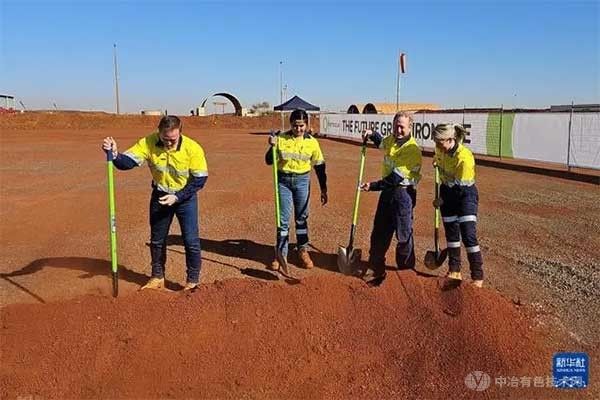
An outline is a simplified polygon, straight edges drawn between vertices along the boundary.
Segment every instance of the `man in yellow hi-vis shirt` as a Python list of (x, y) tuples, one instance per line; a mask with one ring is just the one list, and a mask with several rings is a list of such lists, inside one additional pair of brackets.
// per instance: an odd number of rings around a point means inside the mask
[[(281, 210), (280, 221), (280, 227), (277, 233), (277, 247), (283, 256), (287, 259), (288, 250), (290, 218), (294, 207), (298, 254), (303, 268), (309, 269), (313, 267), (313, 263), (308, 253), (309, 238), (307, 221), (309, 213), (310, 181), (310, 172), (313, 166), (317, 175), (321, 192), (321, 202), (324, 206), (328, 200), (327, 192), (325, 160), (317, 140), (308, 131), (308, 115), (305, 110), (297, 109), (291, 113), (290, 118), (291, 130), (269, 138), (269, 146), (277, 146), (278, 168), (278, 184)], [(271, 147), (265, 155), (265, 160), (268, 165), (273, 164)], [(278, 270), (280, 266), (276, 258), (269, 268), (273, 270)]]
[(123, 153), (118, 153), (116, 141), (111, 137), (104, 138), (102, 149), (113, 152), (114, 166), (121, 170), (128, 170), (147, 162), (153, 179), (150, 203), (150, 215), (151, 237), (150, 244), (152, 276), (148, 282), (142, 289), (164, 289), (164, 280), (166, 257), (166, 240), (173, 217), (176, 216), (180, 225), (185, 249), (187, 273), (187, 282), (184, 290), (193, 290), (198, 286), (201, 266), (201, 251), (198, 227), (197, 191), (204, 187), (208, 175), (206, 159), (202, 147), (192, 139), (182, 134), (182, 123), (177, 116), (165, 116), (160, 120), (157, 131), (141, 139), (134, 145)]
[(385, 277), (385, 256), (395, 232), (397, 240), (396, 251), (396, 262), (399, 269), (415, 269), (415, 261), (413, 231), (413, 210), (416, 204), (416, 186), (421, 176), (420, 172), (422, 163), (421, 150), (412, 135), (412, 115), (402, 112), (396, 114), (393, 120), (393, 133), (386, 137), (377, 132), (367, 131), (363, 134), (363, 139), (370, 138), (384, 153), (382, 179), (374, 182), (368, 182), (361, 184), (361, 189), (365, 191), (381, 191), (374, 222), (370, 243), (369, 263), (374, 273), (372, 281), (382, 281)]

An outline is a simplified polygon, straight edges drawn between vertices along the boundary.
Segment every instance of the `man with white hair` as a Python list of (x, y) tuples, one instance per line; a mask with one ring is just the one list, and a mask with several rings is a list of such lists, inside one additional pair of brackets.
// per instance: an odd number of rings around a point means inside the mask
[(374, 144), (384, 151), (384, 156), (382, 178), (377, 181), (362, 183), (360, 187), (364, 191), (381, 191), (374, 222), (370, 243), (369, 263), (374, 273), (373, 281), (382, 281), (385, 277), (385, 255), (391, 243), (392, 235), (396, 234), (397, 241), (396, 250), (396, 263), (399, 269), (415, 269), (415, 261), (413, 231), (413, 210), (416, 204), (416, 186), (421, 176), (420, 172), (422, 161), (421, 150), (412, 135), (412, 116), (404, 112), (398, 112), (393, 119), (393, 133), (384, 138), (379, 132), (366, 131), (363, 135), (363, 140), (370, 138)]

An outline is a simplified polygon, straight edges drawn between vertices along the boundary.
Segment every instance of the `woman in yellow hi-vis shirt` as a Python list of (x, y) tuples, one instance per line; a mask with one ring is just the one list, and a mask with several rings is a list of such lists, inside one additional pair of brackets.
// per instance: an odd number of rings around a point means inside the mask
[(461, 238), (466, 250), (471, 272), (472, 284), (477, 287), (483, 287), (483, 261), (476, 233), (476, 226), (479, 196), (475, 183), (475, 162), (472, 152), (462, 144), (466, 131), (462, 125), (456, 124), (438, 124), (434, 130), (433, 137), (436, 145), (434, 163), (439, 168), (441, 181), (440, 194), (440, 203), (433, 206), (441, 206), (442, 217), (447, 243), (449, 263), (448, 279), (459, 281), (462, 279), (461, 272), (461, 259), (460, 254)]
[(116, 141), (111, 137), (104, 138), (102, 149), (113, 152), (114, 165), (117, 169), (126, 170), (142, 165), (147, 162), (153, 179), (150, 203), (150, 219), (151, 233), (150, 244), (152, 276), (148, 282), (142, 289), (164, 289), (164, 280), (166, 257), (166, 240), (174, 215), (178, 219), (181, 229), (185, 250), (187, 273), (187, 282), (184, 290), (193, 290), (198, 286), (201, 266), (201, 252), (198, 223), (197, 191), (204, 187), (208, 176), (207, 165), (203, 149), (196, 141), (182, 134), (182, 123), (177, 116), (165, 116), (160, 120), (157, 131), (141, 139), (134, 145), (123, 153), (118, 153)]
[[(302, 267), (309, 269), (313, 267), (313, 263), (308, 253), (309, 238), (307, 221), (309, 214), (310, 182), (310, 172), (313, 166), (317, 175), (321, 192), (321, 202), (324, 206), (328, 202), (326, 169), (324, 157), (318, 142), (308, 131), (308, 114), (303, 110), (297, 109), (291, 113), (290, 118), (291, 130), (269, 138), (269, 146), (277, 145), (278, 171), (278, 185), (280, 201), (280, 226), (277, 233), (277, 248), (287, 260), (289, 237), (289, 230), (292, 206), (294, 210), (298, 253)], [(271, 147), (265, 155), (266, 165), (272, 165), (273, 161)], [(276, 270), (280, 268), (279, 262), (275, 258), (269, 269)]]

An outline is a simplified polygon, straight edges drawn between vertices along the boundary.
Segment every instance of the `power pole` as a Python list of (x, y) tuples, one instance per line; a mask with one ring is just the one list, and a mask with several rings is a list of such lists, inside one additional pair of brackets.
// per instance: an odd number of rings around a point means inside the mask
[(117, 48), (116, 44), (113, 44), (114, 66), (114, 75), (115, 85), (116, 107), (116, 111), (117, 115), (120, 114), (119, 94), (118, 75), (117, 53)]
[[(280, 104), (284, 103), (283, 102), (283, 72), (282, 67), (283, 61), (279, 62), (280, 83), (279, 81), (280, 97)], [(280, 110), (281, 120), (281, 130), (283, 133), (284, 129), (284, 114), (283, 109), (281, 112)]]

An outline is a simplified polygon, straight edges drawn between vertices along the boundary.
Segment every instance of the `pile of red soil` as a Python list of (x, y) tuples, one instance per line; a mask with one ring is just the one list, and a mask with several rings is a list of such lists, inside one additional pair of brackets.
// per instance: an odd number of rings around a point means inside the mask
[[(0, 337), (2, 341), (2, 362), (0, 368), (0, 399), (27, 396), (46, 398), (321, 398), (416, 398), (423, 399), (490, 398), (523, 398), (578, 397), (583, 393), (543, 388), (511, 388), (496, 386), (494, 377), (547, 376), (551, 374), (551, 358), (556, 349), (511, 302), (492, 291), (468, 287), (442, 291), (438, 279), (418, 276), (411, 272), (391, 272), (381, 287), (371, 288), (359, 280), (337, 276), (314, 276), (297, 283), (284, 284), (251, 280), (231, 280), (203, 286), (193, 294), (142, 292), (116, 299), (88, 296), (63, 302), (44, 304), (14, 304), (2, 309)], [(482, 393), (465, 386), (465, 376), (473, 371), (483, 371), (491, 376), (491, 386)]]
[[(80, 130), (89, 129), (134, 128), (155, 129), (161, 116), (125, 115), (118, 115), (100, 112), (27, 112), (15, 114), (2, 114), (0, 120), (0, 129), (7, 130), (59, 129), (67, 129)], [(279, 113), (267, 116), (257, 117), (241, 117), (233, 115), (214, 115), (202, 117), (181, 116), (185, 128), (212, 128), (235, 129), (258, 129), (263, 130), (271, 128), (278, 130), (281, 126), (281, 118)], [(319, 124), (318, 115), (311, 118), (311, 127), (318, 132)], [(287, 125), (287, 113), (285, 119)]]

